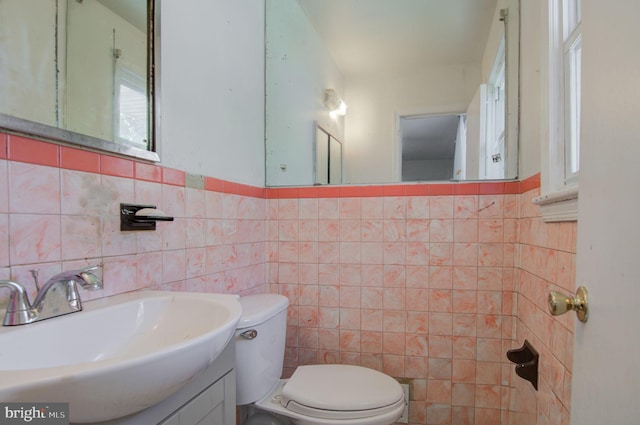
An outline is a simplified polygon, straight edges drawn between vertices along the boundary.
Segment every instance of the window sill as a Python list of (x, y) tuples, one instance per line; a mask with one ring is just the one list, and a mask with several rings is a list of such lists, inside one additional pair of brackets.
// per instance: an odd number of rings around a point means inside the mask
[(552, 222), (577, 221), (578, 215), (578, 186), (554, 192), (547, 193), (537, 198), (533, 199), (533, 203), (539, 206), (543, 222)]

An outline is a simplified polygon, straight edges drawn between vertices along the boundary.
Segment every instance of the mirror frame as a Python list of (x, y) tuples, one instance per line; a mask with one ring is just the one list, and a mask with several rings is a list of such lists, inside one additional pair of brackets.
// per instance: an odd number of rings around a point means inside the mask
[(148, 124), (150, 142), (148, 150), (119, 144), (109, 140), (103, 139), (32, 121), (0, 113), (0, 129), (8, 133), (37, 138), (55, 142), (83, 147), (104, 152), (117, 154), (153, 162), (161, 162), (157, 150), (159, 133), (156, 129), (160, 122), (160, 78), (160, 0), (147, 0), (147, 88)]

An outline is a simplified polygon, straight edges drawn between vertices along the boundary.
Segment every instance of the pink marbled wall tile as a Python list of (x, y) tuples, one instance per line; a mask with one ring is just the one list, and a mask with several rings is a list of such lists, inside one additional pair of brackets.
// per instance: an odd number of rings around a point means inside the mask
[(406, 244), (399, 242), (386, 242), (384, 245), (384, 264), (396, 264), (401, 265), (406, 264)]
[(298, 222), (298, 240), (303, 241), (319, 241), (319, 221), (315, 219), (305, 219)]
[(216, 219), (223, 218), (223, 203), (224, 195), (218, 192), (206, 191), (205, 196), (205, 211), (206, 217), (212, 219)]
[(361, 198), (341, 198), (339, 204), (339, 218), (342, 220), (350, 220), (361, 219), (362, 215), (362, 205)]
[(453, 243), (453, 264), (456, 266), (467, 266), (471, 267), (477, 265), (478, 253), (478, 244), (474, 243)]
[(9, 243), (9, 214), (0, 214), (0, 267), (6, 267), (10, 266)]
[(339, 222), (339, 241), (350, 241), (352, 242), (361, 240), (361, 232), (362, 234), (361, 225), (361, 221), (357, 220), (341, 219)]
[(471, 359), (476, 359), (477, 353), (477, 340), (475, 336), (454, 336), (452, 342), (453, 345), (452, 354), (454, 358)]
[(383, 287), (399, 287), (404, 288), (406, 285), (406, 270), (405, 266), (401, 265), (385, 265), (383, 268)]
[(56, 168), (17, 162), (11, 162), (8, 169), (9, 205), (9, 212), (15, 213), (60, 214), (60, 170)]
[(427, 219), (411, 219), (407, 220), (406, 227), (407, 241), (412, 242), (428, 242), (430, 239), (430, 230), (431, 221)]
[(382, 264), (383, 260), (383, 242), (363, 242), (361, 245), (362, 252), (361, 255), (361, 260), (362, 264), (370, 264), (374, 265), (378, 264)]
[(319, 231), (318, 238), (319, 241), (338, 241), (340, 238), (340, 222), (337, 220), (320, 219), (318, 222), (318, 227)]
[(340, 200), (336, 198), (319, 198), (319, 213), (318, 217), (320, 220), (327, 219), (339, 219), (339, 214)]
[(435, 196), (430, 198), (430, 218), (435, 219), (452, 219), (454, 216), (454, 196)]
[(350, 286), (360, 286), (362, 282), (362, 268), (360, 264), (339, 264), (339, 283), (343, 285)]
[(163, 283), (163, 256), (162, 252), (149, 252), (149, 253), (136, 254), (136, 284), (142, 287), (152, 287)]
[(206, 254), (204, 248), (192, 248), (185, 250), (185, 270), (187, 279), (202, 276), (206, 274)]
[[(8, 181), (9, 183), (8, 172), (8, 162), (5, 160), (0, 160), (0, 213), (5, 213), (9, 212), (9, 188)], [(0, 133), (0, 140), (2, 136)]]
[[(454, 220), (454, 231), (453, 242), (479, 242), (479, 220), (475, 219), (458, 219)], [(499, 242), (502, 242), (502, 238), (500, 238)]]
[(186, 223), (185, 236), (185, 244), (186, 248), (200, 248), (206, 246), (206, 234), (205, 229), (207, 224), (205, 219), (191, 218), (184, 219)]
[(319, 216), (319, 199), (299, 199), (299, 218), (303, 220), (306, 219), (317, 220)]
[(503, 248), (502, 244), (498, 243), (479, 243), (479, 247), (478, 254), (479, 255), (478, 262), (479, 266), (503, 266)]
[(430, 219), (430, 198), (425, 196), (411, 196), (407, 198), (407, 219)]
[[(477, 315), (474, 313), (454, 313), (452, 318), (453, 322), (453, 337), (475, 337), (477, 333), (476, 329), (477, 327)], [(455, 343), (454, 346), (455, 349)]]
[(101, 176), (97, 174), (68, 170), (60, 170), (61, 188), (61, 197), (60, 201), (62, 214), (76, 214), (88, 216), (100, 216), (104, 213), (105, 203), (99, 195), (102, 193), (101, 180)]
[(454, 221), (449, 219), (432, 219), (430, 223), (430, 242), (453, 242), (454, 238)]
[(162, 184), (162, 205), (157, 207), (169, 215), (175, 218), (184, 218), (186, 215), (186, 195), (184, 187)]
[(494, 242), (496, 243), (504, 241), (504, 221), (501, 219), (480, 219), (478, 222), (478, 242)]
[(453, 269), (453, 283), (452, 287), (456, 289), (466, 289), (470, 290), (478, 288), (479, 276), (479, 268), (474, 266), (473, 267), (455, 266)]
[(406, 197), (383, 197), (383, 215), (384, 219), (389, 220), (389, 219), (396, 220), (402, 220), (406, 219), (407, 215), (407, 201)]
[(428, 287), (429, 283), (429, 267), (426, 265), (420, 265), (416, 266), (408, 265), (406, 268), (406, 288), (424, 288)]
[(361, 264), (361, 244), (358, 242), (340, 242), (340, 263), (345, 264)]
[(421, 266), (425, 265), (430, 264), (431, 253), (431, 244), (424, 242), (412, 242), (407, 244), (406, 249), (406, 264), (413, 266)]
[(278, 223), (278, 241), (298, 241), (298, 220), (280, 220)]
[(72, 259), (102, 257), (102, 241), (100, 217), (75, 215), (71, 216), (63, 215), (61, 218), (61, 248), (62, 260), (74, 260)]
[(377, 197), (373, 198), (362, 198), (362, 220), (379, 220), (384, 218), (383, 210), (383, 198)]
[(299, 217), (298, 199), (278, 199), (278, 219), (283, 220), (288, 219), (297, 220)]
[(454, 218), (458, 219), (473, 218), (477, 218), (479, 213), (478, 196), (476, 195), (465, 195), (461, 196), (454, 196)]
[(111, 257), (103, 260), (103, 280), (105, 295), (117, 294), (142, 288), (141, 282), (137, 282), (137, 261), (135, 256), (124, 256), (122, 257)]
[(339, 285), (319, 285), (319, 305), (326, 307), (339, 307)]
[(384, 230), (383, 224), (383, 220), (368, 219), (370, 220), (363, 220), (361, 224), (361, 241), (383, 241)]
[(473, 314), (477, 313), (477, 291), (469, 290), (454, 290), (452, 293), (452, 311), (455, 313), (462, 313)]
[(405, 355), (405, 333), (398, 333), (384, 332), (383, 335), (383, 354), (388, 354)]
[[(385, 332), (405, 332), (407, 327), (407, 316), (406, 311), (402, 310), (389, 310), (385, 309), (383, 312), (383, 328)], [(384, 292), (383, 295), (384, 298)]]
[(383, 354), (382, 359), (382, 371), (387, 374), (391, 376), (404, 376), (405, 367), (404, 360), (404, 356), (400, 355), (388, 354)]
[(12, 241), (9, 251), (11, 264), (24, 264), (55, 261), (61, 261), (61, 227), (59, 215), (35, 215), (24, 214), (12, 216), (9, 225), (9, 240)]
[(185, 188), (185, 216), (189, 218), (206, 218), (206, 193), (204, 189)]
[(435, 266), (449, 266), (453, 265), (454, 244), (450, 243), (431, 243), (429, 247), (429, 257), (428, 264)]
[(505, 202), (505, 195), (480, 195), (479, 198), (479, 205), (478, 203), (479, 211), (478, 216), (481, 218), (504, 218)]
[(183, 281), (186, 276), (186, 261), (185, 250), (168, 250), (163, 252), (163, 282), (166, 283)]
[(406, 220), (383, 220), (383, 233), (384, 241), (391, 242), (403, 242), (407, 240)]
[(453, 286), (453, 267), (449, 266), (430, 266), (429, 286), (430, 288), (451, 289)]
[(178, 250), (186, 248), (186, 232), (187, 228), (186, 224), (187, 220), (183, 218), (175, 217), (173, 222), (158, 222), (157, 227), (162, 233), (163, 240), (162, 245), (164, 250)]
[(301, 263), (318, 263), (318, 242), (298, 242), (298, 261)]

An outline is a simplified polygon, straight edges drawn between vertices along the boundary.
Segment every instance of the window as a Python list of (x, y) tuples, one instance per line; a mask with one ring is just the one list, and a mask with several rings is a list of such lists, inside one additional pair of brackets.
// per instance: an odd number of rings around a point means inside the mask
[(581, 0), (549, 0), (549, 33), (548, 102), (549, 107), (548, 124), (549, 141), (547, 155), (543, 156), (542, 196), (533, 201), (541, 207), (543, 221), (572, 221), (577, 219), (577, 208), (580, 146), (581, 61)]
[(114, 122), (115, 138), (118, 142), (146, 149), (148, 148), (148, 133), (147, 110), (146, 80), (135, 72), (124, 66), (120, 66), (116, 74)]
[(506, 88), (505, 39), (503, 35), (500, 43), (494, 64), (492, 68), (487, 86), (486, 99), (486, 137), (484, 145), (484, 151), (481, 151), (480, 177), (487, 179), (504, 179), (506, 174), (505, 163), (506, 117)]

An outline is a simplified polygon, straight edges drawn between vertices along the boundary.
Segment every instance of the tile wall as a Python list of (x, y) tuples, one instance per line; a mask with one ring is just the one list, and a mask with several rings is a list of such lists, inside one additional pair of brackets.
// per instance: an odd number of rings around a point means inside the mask
[[(232, 293), (265, 292), (267, 270), (265, 217), (266, 205), (264, 190), (199, 176), (190, 176), (181, 171), (77, 149), (0, 133), (0, 279), (11, 279), (26, 285), (33, 300), (35, 289), (30, 270), (38, 268), (41, 282), (62, 271), (97, 264), (104, 264), (104, 290), (81, 293), (84, 300), (143, 288), (168, 289)], [(158, 223), (156, 232), (121, 232), (119, 228), (119, 208), (121, 202), (152, 204), (174, 217), (176, 221)], [(1, 291), (0, 296), (6, 299), (8, 291)]]
[[(568, 424), (573, 332), (573, 320), (568, 315), (553, 319), (546, 311), (546, 295), (550, 287), (574, 291), (576, 223), (543, 224), (530, 200), (540, 192), (537, 175), (522, 182), (269, 189), (251, 187), (130, 160), (0, 133), (0, 279), (14, 279), (28, 286), (33, 296), (31, 269), (38, 268), (42, 280), (62, 270), (100, 263), (104, 265), (105, 290), (82, 295), (86, 299), (145, 288), (235, 293), (278, 292), (290, 297), (285, 374), (299, 364), (340, 362), (367, 366), (383, 371), (411, 385), (410, 424)], [(159, 223), (157, 232), (119, 232), (119, 202), (151, 203), (177, 218), (173, 223)], [(520, 346), (527, 337), (541, 353), (540, 392), (517, 377), (505, 357), (506, 350)]]
[[(546, 298), (549, 288), (559, 286), (571, 292), (575, 273), (575, 223), (543, 224), (531, 200), (539, 194), (539, 175), (518, 183), (412, 185), (329, 189), (308, 188), (269, 190), (268, 232), (270, 269), (269, 280), (273, 291), (287, 295), (291, 302), (285, 367), (288, 374), (298, 365), (316, 363), (346, 363), (372, 367), (411, 384), (410, 424), (567, 424), (572, 336), (571, 317), (552, 318), (546, 311)], [(505, 355), (508, 349), (520, 347), (527, 337), (541, 353), (540, 392), (533, 391), (529, 383), (517, 378)]]

